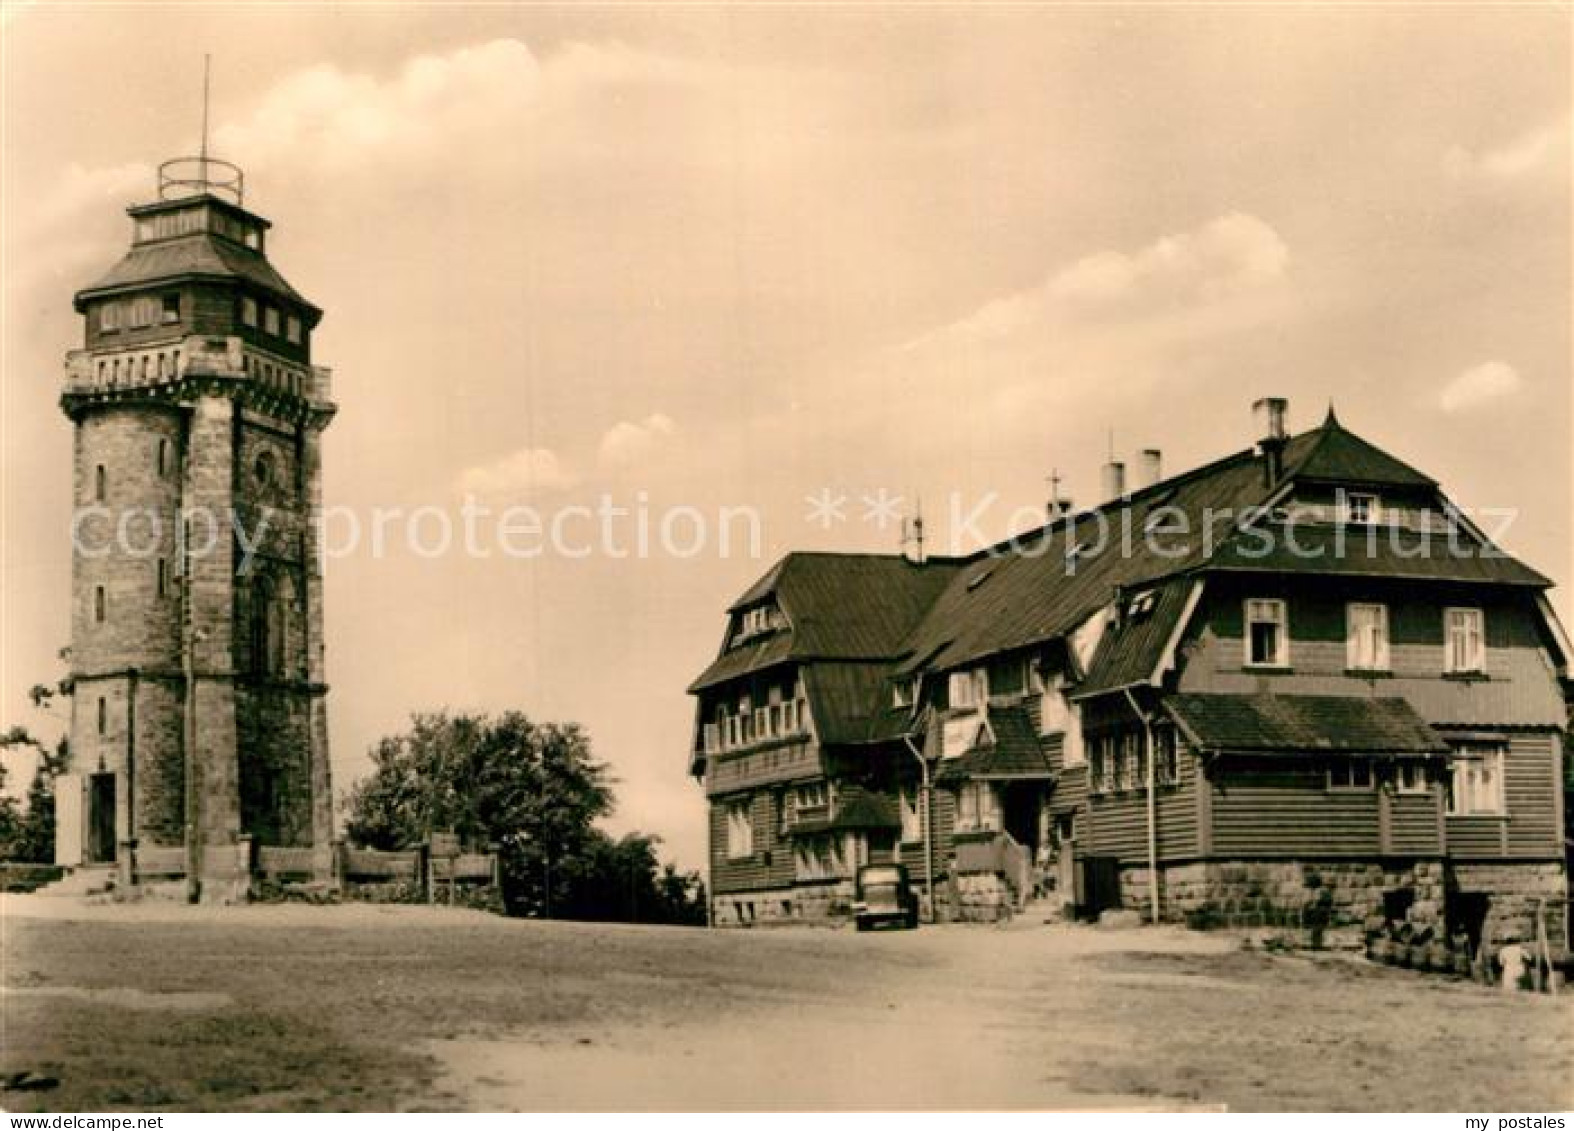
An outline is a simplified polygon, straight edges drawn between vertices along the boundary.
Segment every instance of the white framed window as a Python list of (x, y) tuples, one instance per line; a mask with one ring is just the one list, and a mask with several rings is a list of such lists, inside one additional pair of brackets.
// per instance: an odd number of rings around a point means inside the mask
[(258, 324), (259, 312), (258, 303), (251, 297), (242, 297), (240, 301), (240, 318), (243, 325), (255, 328)]
[(1165, 725), (1155, 727), (1153, 731), (1155, 765), (1154, 770), (1156, 783), (1162, 785), (1172, 785), (1178, 783), (1179, 773), (1178, 744), (1175, 732), (1172, 727)]
[(1327, 772), (1327, 789), (1331, 791), (1342, 790), (1369, 790), (1373, 788), (1372, 764), (1367, 759), (1352, 758), (1331, 764)]
[(704, 723), (703, 730), (703, 749), (706, 754), (718, 754), (722, 748), (722, 738), (721, 723), (717, 722)]
[(1396, 764), (1394, 776), (1394, 787), (1397, 794), (1425, 794), (1429, 792), (1430, 786), (1425, 763), (1418, 761), (1403, 761)]
[(914, 681), (909, 679), (898, 679), (893, 683), (892, 704), (894, 708), (906, 708), (912, 706), (914, 691)]
[(1385, 671), (1390, 668), (1389, 627), (1387, 605), (1375, 603), (1349, 603), (1346, 608), (1347, 636), (1347, 667), (1353, 670), (1368, 670)]
[(737, 714), (729, 714), (725, 720), (725, 740), (728, 747), (737, 747), (741, 742), (741, 716)]
[(98, 313), (98, 324), (100, 332), (115, 332), (121, 328), (121, 305), (117, 302), (107, 302), (100, 306)]
[(952, 710), (974, 710), (987, 700), (988, 695), (987, 676), (983, 669), (952, 671), (948, 678), (948, 705)]
[(1467, 743), (1456, 746), (1451, 756), (1447, 798), (1447, 812), (1451, 815), (1503, 815), (1506, 811), (1504, 793), (1503, 764), (1505, 752), (1501, 743)]
[(1245, 606), (1245, 661), (1247, 666), (1260, 667), (1287, 667), (1289, 662), (1287, 607), (1283, 599), (1247, 599)]
[(899, 792), (900, 838), (903, 843), (912, 843), (922, 841), (923, 837), (920, 803), (920, 789), (915, 786), (903, 786)]
[(1444, 609), (1445, 627), (1445, 673), (1470, 673), (1483, 671), (1485, 666), (1484, 618), (1482, 610), (1478, 608), (1455, 607)]
[(1120, 737), (1118, 787), (1124, 790), (1137, 789), (1146, 783), (1145, 745), (1142, 733), (1134, 729), (1123, 733)]
[(127, 317), (130, 328), (141, 328), (153, 325), (161, 317), (162, 307), (160, 300), (150, 296), (136, 297), (130, 301)]
[(753, 827), (748, 801), (729, 803), (726, 813), (727, 855), (730, 860), (753, 856)]
[(815, 811), (828, 810), (830, 797), (827, 784), (823, 780), (799, 785), (793, 792), (793, 803), (795, 812), (801, 814), (806, 810), (816, 816), (825, 815)]
[(961, 784), (957, 793), (957, 805), (955, 827), (957, 831), (973, 831), (994, 830), (1000, 828), (1000, 810), (998, 794), (994, 785), (988, 782), (966, 781)]
[(293, 344), (300, 344), (302, 337), (302, 323), (298, 317), (291, 315), (286, 318), (286, 340)]
[(263, 314), (264, 318), (264, 330), (268, 335), (276, 336), (280, 335), (280, 313), (277, 308), (270, 306), (264, 308)]
[(1098, 793), (1112, 792), (1117, 787), (1119, 740), (1117, 735), (1103, 734), (1090, 740), (1091, 761), (1090, 770), (1092, 791)]
[(1382, 508), (1380, 496), (1370, 493), (1349, 493), (1344, 495), (1342, 516), (1344, 522), (1351, 524), (1371, 525), (1382, 522)]
[(842, 837), (830, 833), (796, 839), (794, 845), (794, 854), (796, 878), (802, 880), (814, 880), (838, 877), (847, 873), (845, 845)]

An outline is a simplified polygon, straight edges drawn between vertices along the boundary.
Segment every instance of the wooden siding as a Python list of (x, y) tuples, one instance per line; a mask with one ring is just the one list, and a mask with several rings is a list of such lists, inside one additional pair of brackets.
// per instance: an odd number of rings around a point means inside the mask
[(781, 836), (780, 797), (776, 792), (761, 789), (748, 796), (753, 835), (753, 853), (748, 857), (728, 858), (727, 810), (737, 797), (712, 800), (709, 813), (710, 876), (713, 893), (721, 894), (790, 886), (794, 879), (794, 865), (790, 842)]
[(1443, 847), (1439, 817), (1443, 803), (1441, 788), (1434, 784), (1426, 794), (1386, 794), (1387, 816), (1387, 833), (1384, 851), (1386, 855), (1399, 856), (1432, 857), (1441, 855)]
[[(933, 819), (934, 853), (937, 879), (949, 873), (949, 861), (954, 850), (955, 796), (951, 790), (937, 788), (934, 792), (934, 815)], [(902, 842), (899, 848), (899, 860), (908, 868), (910, 880), (917, 882), (923, 881), (927, 873), (924, 844), (920, 841)]]
[[(1086, 799), (1086, 818), (1079, 831), (1079, 851), (1087, 855), (1116, 856), (1128, 863), (1144, 863), (1147, 858), (1147, 805), (1145, 788), (1113, 794), (1093, 794)], [(1161, 860), (1189, 859), (1199, 855), (1197, 790), (1199, 778), (1197, 760), (1191, 752), (1182, 750), (1178, 755), (1178, 782), (1174, 786), (1159, 786), (1155, 803), (1158, 850)]]
[(823, 774), (819, 745), (804, 739), (778, 740), (756, 749), (707, 755), (706, 792), (713, 797), (759, 786), (795, 780), (813, 779)]
[[(1267, 577), (1257, 584), (1212, 585), (1182, 648), (1185, 659), (1177, 689), (1198, 692), (1312, 694), (1405, 698), (1430, 724), (1562, 726), (1565, 718), (1560, 692), (1528, 603), (1473, 591), (1441, 591), (1425, 603), (1388, 584), (1351, 582), (1326, 591), (1305, 581), (1290, 587)], [(1289, 607), (1290, 671), (1269, 673), (1248, 669), (1243, 665), (1242, 602), (1247, 594), (1286, 597)], [(1389, 607), (1391, 672), (1381, 674), (1350, 674), (1346, 669), (1345, 602), (1372, 601)], [(1452, 604), (1476, 605), (1484, 609), (1487, 642), (1485, 678), (1456, 679), (1443, 676), (1443, 608)]]
[(1446, 818), (1448, 852), (1451, 857), (1474, 860), (1490, 858), (1557, 859), (1562, 852), (1558, 812), (1558, 794), (1562, 787), (1558, 733), (1549, 730), (1511, 733), (1504, 760), (1504, 785), (1507, 816), (1450, 816)]
[(1085, 762), (1065, 769), (1060, 772), (1050, 799), (1050, 810), (1058, 816), (1086, 810), (1088, 803), (1088, 768)]
[(1378, 790), (1327, 790), (1325, 770), (1320, 766), (1290, 766), (1268, 761), (1233, 761), (1216, 766), (1210, 779), (1211, 845), (1213, 857), (1352, 856), (1378, 857), (1382, 853)]

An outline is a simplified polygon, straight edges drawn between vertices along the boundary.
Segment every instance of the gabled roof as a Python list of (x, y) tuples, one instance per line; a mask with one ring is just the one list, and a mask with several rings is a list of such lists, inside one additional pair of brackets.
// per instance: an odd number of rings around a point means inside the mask
[[(1151, 540), (1143, 536), (1146, 523), (1185, 514), (1190, 531), (1200, 531), (1207, 512), (1243, 512), (1267, 496), (1261, 460), (1250, 452), (1241, 452), (1097, 509), (1060, 520), (1010, 546), (986, 549), (964, 565), (907, 642), (908, 667), (953, 668), (999, 652), (1036, 644), (1067, 634), (1109, 601), (1116, 588), (1132, 589), (1205, 563), (1203, 539), (1193, 536)], [(1123, 531), (1130, 528), (1130, 553), (1123, 543)]]
[(783, 557), (730, 608), (731, 613), (772, 598), (785, 615), (790, 627), (723, 652), (689, 687), (693, 692), (789, 660), (876, 660), (887, 662), (900, 655), (904, 639), (954, 573), (958, 563), (949, 559), (933, 559), (918, 565), (898, 555), (842, 554), (795, 552)]
[(1166, 696), (1161, 704), (1193, 745), (1208, 753), (1314, 754), (1319, 753), (1406, 754), (1446, 753), (1448, 747), (1403, 698), (1367, 698), (1312, 695), (1238, 695), (1207, 693), (1185, 693)]
[(987, 711), (988, 727), (979, 726), (982, 742), (956, 758), (943, 760), (938, 776), (940, 782), (967, 779), (982, 780), (1023, 780), (1052, 778), (1053, 774), (1030, 715), (1022, 707), (992, 707)]
[(1365, 485), (1428, 488), (1436, 486), (1436, 481), (1343, 428), (1331, 406), (1322, 427), (1302, 435), (1298, 451), (1286, 451), (1285, 468), (1287, 475), (1300, 480), (1324, 482), (1347, 482)]
[(243, 282), (288, 298), (314, 312), (316, 308), (295, 290), (262, 254), (205, 230), (166, 240), (133, 246), (118, 263), (91, 285), (78, 292), (75, 301), (79, 311), (87, 298), (157, 283), (192, 277), (213, 278)]
[(1552, 581), (1500, 550), (1461, 539), (1382, 526), (1363, 528), (1296, 524), (1293, 539), (1280, 536), (1267, 543), (1254, 534), (1242, 534), (1224, 541), (1210, 560), (1209, 569), (1232, 572), (1309, 573), (1337, 576), (1357, 576), (1539, 587), (1550, 587)]

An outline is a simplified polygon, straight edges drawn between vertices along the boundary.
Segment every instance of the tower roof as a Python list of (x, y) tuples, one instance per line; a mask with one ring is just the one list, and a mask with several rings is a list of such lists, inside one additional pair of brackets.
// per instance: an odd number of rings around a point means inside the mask
[[(293, 302), (308, 312), (308, 322), (315, 326), (322, 312), (292, 287), (262, 253), (207, 227), (173, 237), (135, 242), (119, 262), (93, 283), (75, 294), (74, 305), (80, 313), (89, 299), (181, 279), (204, 278), (243, 282)], [(200, 204), (266, 230), (270, 222), (215, 195), (203, 194), (128, 208), (128, 214), (137, 219), (190, 208)]]

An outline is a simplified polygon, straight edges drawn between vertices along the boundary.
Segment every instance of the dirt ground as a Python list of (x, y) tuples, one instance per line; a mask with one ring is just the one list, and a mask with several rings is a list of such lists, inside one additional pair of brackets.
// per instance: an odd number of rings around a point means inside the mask
[(1565, 1110), (1574, 1105), (1574, 999), (1505, 994), (1336, 956), (1279, 956), (1243, 951), (1233, 939), (1164, 929), (1104, 931), (1088, 927), (936, 927), (870, 935), (806, 928), (729, 932), (514, 921), (468, 912), (424, 908), (266, 906), (194, 909), (172, 904), (106, 906), (28, 896), (1, 898), (0, 1071), (58, 1078), (58, 1088), (0, 1093), (0, 1106), (15, 1110), (679, 1109), (1218, 1108), (1237, 1110)]

